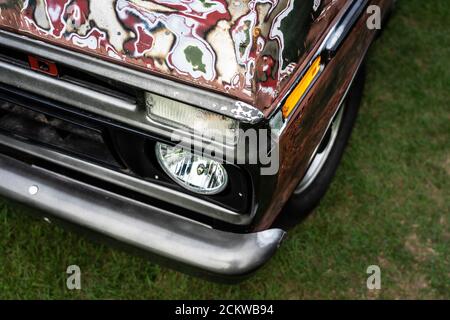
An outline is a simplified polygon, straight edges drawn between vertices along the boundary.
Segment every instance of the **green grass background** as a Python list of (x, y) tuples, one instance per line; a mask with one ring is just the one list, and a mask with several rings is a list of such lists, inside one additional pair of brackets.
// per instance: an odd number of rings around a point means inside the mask
[[(383, 36), (376, 42), (369, 55), (367, 84), (360, 115), (348, 148), (329, 192), (313, 215), (293, 230), (271, 262), (248, 281), (235, 285), (215, 284), (160, 267), (142, 259), (93, 242), (55, 226), (31, 218), (23, 213), (29, 209), (0, 199), (0, 298), (39, 299), (119, 298), (156, 299), (210, 299), (259, 298), (263, 299), (370, 298), (450, 298), (450, 239), (449, 226), (450, 204), (450, 154), (449, 149), (450, 121), (450, 2), (446, 0), (400, 0), (398, 7)], [(82, 291), (68, 291), (65, 286), (67, 265), (78, 264), (82, 271)], [(374, 292), (366, 288), (366, 268), (374, 263), (382, 269), (382, 289)]]

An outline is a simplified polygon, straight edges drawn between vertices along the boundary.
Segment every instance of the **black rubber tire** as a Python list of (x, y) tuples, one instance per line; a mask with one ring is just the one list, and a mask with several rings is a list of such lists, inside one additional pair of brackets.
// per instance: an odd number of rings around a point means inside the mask
[(331, 150), (328, 158), (325, 162), (320, 172), (310, 186), (299, 194), (293, 194), (276, 220), (274, 224), (276, 227), (280, 227), (286, 230), (292, 228), (303, 220), (317, 206), (329, 187), (338, 167), (352, 131), (358, 112), (362, 97), (365, 80), (365, 66), (362, 64), (347, 95), (345, 102), (342, 121), (334, 144)]

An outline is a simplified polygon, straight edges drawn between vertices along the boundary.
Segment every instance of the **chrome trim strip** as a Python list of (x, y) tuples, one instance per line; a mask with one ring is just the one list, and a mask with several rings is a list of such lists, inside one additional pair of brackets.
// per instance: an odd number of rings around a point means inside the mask
[(331, 34), (329, 36), (325, 44), (325, 50), (329, 53), (329, 57), (333, 56), (343, 41), (347, 36), (353, 26), (361, 15), (363, 10), (366, 6), (369, 0), (354, 0), (349, 2), (349, 7), (345, 10), (343, 15)]
[(207, 216), (219, 220), (238, 225), (248, 225), (251, 221), (254, 215), (246, 214), (239, 214), (215, 204), (209, 202), (192, 196), (185, 193), (174, 190), (140, 179), (120, 173), (116, 171), (85, 161), (48, 149), (40, 147), (0, 134), (0, 144), (36, 157), (82, 173), (90, 176), (128, 189), (159, 200), (168, 202), (175, 205)]
[[(0, 156), (0, 180), (4, 182), (0, 184), (0, 194), (49, 213), (54, 217), (88, 229), (108, 238), (116, 240), (150, 255), (175, 263), (225, 278), (244, 276), (256, 270), (268, 261), (277, 250), (285, 234), (283, 230), (271, 229), (260, 232), (247, 234), (236, 234), (208, 228), (179, 217), (161, 209), (143, 204), (67, 178), (4, 156)], [(32, 193), (30, 187), (34, 187)]]
[[(128, 103), (124, 100), (95, 91), (78, 85), (29, 70), (1, 61), (0, 62), (0, 82), (55, 100), (95, 113), (107, 114), (116, 120), (123, 120), (123, 118), (137, 113), (137, 106), (132, 103)], [(108, 113), (112, 110), (115, 110), (110, 114)]]
[[(5, 46), (30, 53), (51, 60), (82, 70), (123, 83), (127, 85), (151, 92), (201, 108), (212, 111), (245, 123), (256, 124), (264, 118), (263, 112), (254, 107), (241, 101), (209, 91), (186, 85), (160, 77), (141, 72), (137, 70), (95, 58), (88, 55), (69, 50), (21, 35), (9, 32), (4, 30), (0, 30), (0, 43)], [(140, 121), (145, 127), (146, 119), (139, 114), (131, 117), (132, 121)], [(112, 108), (107, 110), (112, 113), (117, 113), (116, 109)]]

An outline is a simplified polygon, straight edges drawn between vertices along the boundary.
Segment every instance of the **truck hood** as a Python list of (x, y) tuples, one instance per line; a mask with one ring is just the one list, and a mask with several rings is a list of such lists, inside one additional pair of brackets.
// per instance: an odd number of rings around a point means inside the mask
[(321, 1), (313, 0), (258, 0), (252, 1), (214, 0), (146, 0), (0, 0), (0, 28), (34, 37), (47, 42), (82, 52), (144, 71), (220, 92), (251, 104), (263, 110), (273, 102), (283, 84), (294, 71), (301, 56), (308, 50), (307, 35), (313, 20), (312, 15)]

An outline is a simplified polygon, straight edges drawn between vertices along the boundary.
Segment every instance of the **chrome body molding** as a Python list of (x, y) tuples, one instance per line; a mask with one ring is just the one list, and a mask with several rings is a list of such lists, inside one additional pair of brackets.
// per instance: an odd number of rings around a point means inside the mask
[(206, 216), (237, 225), (248, 225), (253, 218), (254, 214), (239, 214), (215, 204), (172, 189), (121, 173), (93, 163), (45, 148), (37, 146), (0, 134), (0, 144), (27, 154), (61, 166), (70, 169), (74, 170), (97, 179), (102, 180), (147, 196), (176, 205), (182, 208), (200, 213)]
[[(49, 44), (41, 41), (2, 30), (0, 30), (0, 43), (7, 47), (22, 51), (85, 71), (140, 89), (154, 93), (229, 117), (245, 123), (256, 124), (265, 117), (261, 111), (247, 103), (209, 91), (186, 85), (105, 61), (80, 53)], [(1, 66), (0, 74), (7, 72), (9, 77), (3, 75), (0, 81), (7, 84), (14, 85), (12, 77), (16, 75), (21, 77), (22, 83), (31, 83), (33, 92), (45, 95), (49, 98), (53, 98), (57, 95), (59, 99), (78, 99), (77, 106), (85, 104), (87, 110), (92, 111), (96, 107), (96, 113), (116, 119), (137, 127), (149, 130), (154, 129), (154, 124), (150, 124), (146, 121), (144, 106), (136, 106), (119, 103), (114, 105), (112, 100), (106, 99), (102, 96), (95, 97), (95, 91), (85, 90), (72, 92), (69, 97), (64, 97), (64, 93), (71, 90), (67, 87), (61, 94), (57, 94), (61, 86), (66, 86), (66, 82), (60, 83), (55, 79), (48, 79), (41, 83), (46, 83), (46, 90), (37, 92), (36, 82), (31, 71), (28, 73), (24, 71), (20, 72), (15, 68), (5, 69)], [(96, 97), (100, 106), (92, 105)]]
[(348, 6), (343, 12), (337, 24), (336, 24), (328, 35), (324, 44), (325, 51), (329, 54), (329, 59), (333, 56), (343, 41), (346, 37), (357, 20), (361, 15), (369, 0), (354, 0), (352, 1), (348, 1)]
[(286, 232), (279, 229), (271, 229), (257, 233), (241, 234), (225, 232), (209, 228), (166, 211), (96, 188), (37, 167), (28, 165), (8, 157), (0, 156), (0, 180), (8, 183), (0, 183), (0, 194), (49, 213), (54, 217), (85, 228), (96, 233), (138, 249), (142, 252), (182, 266), (198, 270), (210, 275), (222, 277), (244, 276), (259, 268), (270, 259), (277, 249)]

